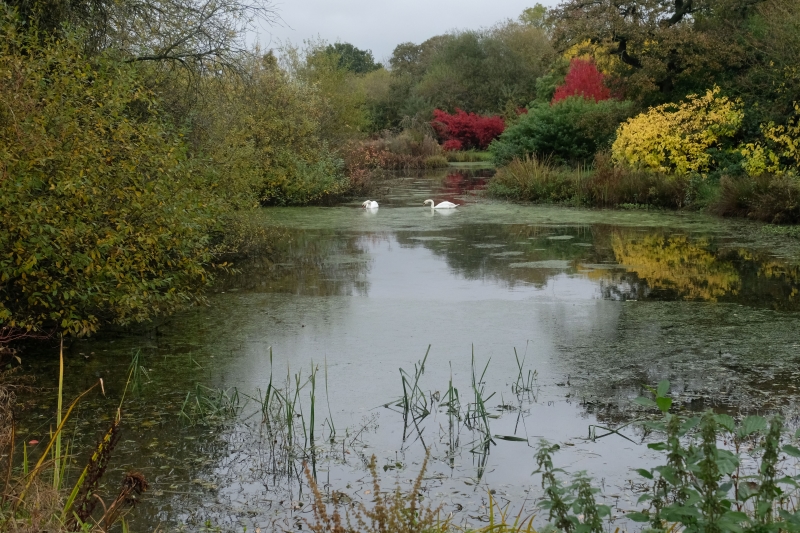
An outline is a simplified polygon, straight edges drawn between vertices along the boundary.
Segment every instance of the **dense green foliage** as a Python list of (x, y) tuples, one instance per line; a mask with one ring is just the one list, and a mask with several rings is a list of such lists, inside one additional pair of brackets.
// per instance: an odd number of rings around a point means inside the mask
[(20, 33), (12, 20), (6, 19), (0, 31), (3, 36), (0, 46), (0, 98), (5, 104), (0, 111), (0, 216), (3, 230), (0, 235), (0, 321), (14, 328), (39, 331), (54, 328), (79, 335), (94, 331), (102, 321), (131, 322), (174, 309), (190, 300), (209, 280), (208, 264), (212, 259), (208, 238), (225, 198), (210, 194), (215, 184), (187, 158), (187, 147), (180, 134), (161, 119), (156, 99), (138, 82), (136, 67), (121, 65), (104, 53), (88, 59), (81, 56), (76, 38), (48, 41), (39, 48), (30, 33)]
[[(175, 57), (139, 57), (124, 51), (128, 44), (140, 53), (157, 39), (168, 42), (177, 36), (137, 34), (141, 46), (119, 41), (115, 26), (99, 30), (77, 4), (65, 7), (58, 24), (43, 20), (32, 6), (23, 20), (5, 6), (0, 31), (0, 217), (0, 327), (5, 331), (86, 335), (109, 323), (127, 324), (144, 321), (198, 301), (219, 267), (227, 265), (222, 257), (244, 241), (243, 216), (234, 214), (264, 204), (303, 204), (337, 197), (351, 188), (336, 148), (359, 133), (352, 125), (364, 120), (359, 93), (354, 98), (348, 71), (337, 66), (339, 55), (298, 53), (294, 71), (280, 67), (274, 56), (219, 48), (211, 52), (198, 45), (186, 51), (174, 69)], [(218, 45), (234, 43), (235, 26), (224, 26), (226, 14), (245, 7), (232, 3), (211, 5), (203, 32), (220, 32)], [(97, 4), (113, 18), (123, 5)], [(178, 19), (164, 19), (163, 31), (171, 21), (179, 29)], [(220, 65), (213, 75), (205, 68)]]
[(524, 106), (536, 96), (536, 80), (543, 75), (554, 58), (554, 54), (545, 30), (534, 24), (509, 21), (486, 30), (462, 31), (436, 36), (420, 44), (402, 43), (396, 47), (390, 60), (391, 72), (387, 94), (382, 103), (384, 122), (380, 127), (392, 127), (398, 125), (403, 116), (422, 115), (426, 120), (436, 107), (453, 113), (457, 108), (473, 113), (492, 114)]
[(536, 102), (531, 105), (528, 113), (521, 116), (516, 123), (509, 127), (490, 147), (496, 163), (504, 164), (527, 155), (550, 156), (560, 162), (589, 162), (597, 151), (608, 148), (613, 140), (618, 124), (630, 115), (632, 108), (631, 103), (614, 100), (606, 100), (598, 102), (578, 96), (567, 98), (551, 105), (547, 102)]
[(323, 95), (308, 84), (293, 83), (286, 73), (277, 66), (272, 56), (268, 55), (260, 59), (254, 58), (245, 63), (247, 77), (219, 79), (208, 85), (202, 113), (206, 121), (198, 143), (214, 163), (209, 168), (225, 179), (248, 176), (247, 181), (262, 204), (296, 205), (317, 202), (329, 197), (335, 197), (348, 190), (348, 183), (342, 172), (342, 161), (329, 147), (323, 133), (323, 117), (327, 110)]
[(365, 74), (382, 68), (381, 63), (376, 63), (370, 50), (361, 50), (349, 43), (344, 43), (338, 42), (324, 47), (324, 53), (330, 55), (334, 55), (338, 57), (337, 66), (340, 68), (358, 74)]

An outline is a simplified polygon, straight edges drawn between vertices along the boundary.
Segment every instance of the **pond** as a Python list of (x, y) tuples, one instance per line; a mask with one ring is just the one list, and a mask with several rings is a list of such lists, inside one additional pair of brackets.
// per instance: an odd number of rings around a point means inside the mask
[[(766, 233), (759, 225), (690, 213), (588, 210), (492, 202), (476, 192), (484, 182), (479, 173), (464, 171), (399, 177), (377, 188), (378, 212), (359, 210), (360, 200), (339, 207), (277, 208), (260, 211), (258, 223), (280, 228), (282, 239), (270, 257), (247, 260), (216, 284), (207, 305), (173, 316), (145, 334), (120, 333), (74, 342), (66, 353), (66, 376), (70, 398), (103, 377), (106, 396), (93, 393), (80, 404), (67, 429), (75, 437), (74, 477), (120, 405), (133, 358), (137, 376), (122, 400), (123, 433), (105, 480), (111, 488), (128, 468), (143, 471), (151, 487), (129, 518), (133, 530), (220, 528), (224, 530), (306, 529), (302, 520), (312, 515), (301, 463), (308, 458), (324, 491), (344, 501), (371, 501), (372, 482), (365, 465), (374, 453), (386, 489), (396, 482), (407, 488), (430, 449), (423, 494), (461, 524), (479, 525), (486, 519), (489, 489), (500, 503), (533, 512), (541, 490), (533, 453), (542, 437), (562, 446), (554, 461), (569, 472), (586, 470), (602, 488), (616, 521), (635, 505), (636, 468), (651, 465), (660, 457), (645, 446), (648, 436), (635, 426), (626, 426), (616, 434), (590, 440), (639, 416), (631, 401), (661, 379), (669, 379), (677, 406), (691, 410), (713, 408), (733, 413), (781, 411), (795, 426), (800, 347), (800, 242)], [(26, 440), (43, 439), (52, 423), (54, 392), (46, 388), (19, 427)], [(26, 356), (45, 387), (56, 382), (56, 349)], [(462, 203), (458, 209), (444, 213), (421, 206), (426, 198)], [(263, 399), (271, 397), (265, 424)], [(403, 387), (410, 406), (404, 417)]]

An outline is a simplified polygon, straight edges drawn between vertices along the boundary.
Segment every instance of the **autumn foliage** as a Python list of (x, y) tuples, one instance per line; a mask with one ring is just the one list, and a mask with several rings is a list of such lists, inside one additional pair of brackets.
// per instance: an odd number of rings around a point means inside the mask
[(563, 84), (557, 88), (551, 102), (552, 104), (572, 96), (582, 96), (587, 99), (591, 99), (597, 102), (610, 99), (611, 97), (611, 91), (604, 83), (605, 76), (599, 71), (593, 61), (576, 58), (571, 60), (570, 67)]
[(474, 149), (486, 149), (490, 143), (504, 131), (506, 122), (499, 116), (481, 116), (474, 113), (469, 113), (457, 108), (454, 115), (441, 110), (434, 110), (434, 119), (431, 123), (445, 150)]

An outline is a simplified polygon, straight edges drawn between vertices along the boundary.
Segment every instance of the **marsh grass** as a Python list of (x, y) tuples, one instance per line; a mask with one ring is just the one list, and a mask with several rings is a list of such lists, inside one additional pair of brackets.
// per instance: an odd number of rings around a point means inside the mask
[(489, 366), (491, 359), (488, 360), (479, 377), (477, 374), (475, 364), (474, 347), (473, 350), (471, 364), (472, 375), (471, 376), (471, 384), (473, 395), (473, 402), (467, 405), (467, 410), (464, 418), (466, 426), (470, 429), (477, 431), (481, 436), (471, 451), (474, 453), (487, 453), (489, 444), (496, 444), (492, 438), (491, 429), (489, 419), (498, 417), (489, 413), (485, 404), (497, 393), (486, 395), (484, 378)]
[(680, 208), (688, 205), (692, 198), (691, 181), (689, 177), (673, 176), (617, 166), (612, 163), (608, 154), (598, 153), (591, 166), (574, 167), (556, 164), (551, 158), (530, 156), (511, 161), (508, 165), (501, 167), (487, 185), (487, 191), (492, 196), (514, 200), (573, 205), (585, 205), (601, 207), (619, 207), (625, 205), (644, 205), (662, 208)]
[[(411, 424), (416, 428), (418, 436), (422, 439), (422, 433), (419, 427), (419, 423), (431, 414), (433, 399), (421, 389), (420, 380), (425, 370), (425, 364), (430, 353), (431, 345), (429, 345), (422, 360), (415, 363), (413, 375), (401, 368), (399, 369), (402, 387), (402, 396), (393, 404), (403, 416), (404, 427), (403, 438), (404, 442), (408, 435), (408, 430)], [(390, 403), (384, 406), (390, 408)]]
[(192, 426), (203, 424), (210, 424), (224, 421), (233, 418), (240, 412), (242, 407), (238, 390), (234, 388), (226, 389), (208, 387), (197, 383), (194, 391), (187, 392), (178, 415), (180, 420), (187, 425)]
[[(62, 343), (59, 360), (59, 372), (55, 428), (51, 429), (48, 441), (43, 446), (38, 459), (31, 455), (28, 443), (22, 442), (22, 465), (15, 472), (11, 462), (14, 456), (15, 428), (11, 417), (11, 437), (6, 446), (8, 452), (9, 464), (0, 502), (0, 528), (4, 531), (24, 532), (45, 531), (71, 531), (104, 532), (119, 522), (126, 531), (124, 515), (135, 503), (139, 495), (147, 489), (147, 482), (141, 474), (134, 472), (127, 473), (118, 494), (108, 505), (100, 498), (99, 483), (104, 474), (114, 448), (118, 441), (121, 422), (121, 402), (113, 423), (99, 443), (73, 487), (66, 487), (67, 467), (72, 457), (69, 441), (65, 439), (65, 427), (76, 407), (84, 397), (97, 388), (103, 389), (102, 379), (80, 394), (66, 406), (63, 401), (64, 389), (64, 360)], [(130, 369), (122, 400), (130, 385), (134, 369)], [(0, 391), (7, 386), (7, 382), (0, 382)], [(94, 513), (100, 504), (104, 512)]]
[(445, 156), (448, 162), (463, 163), (486, 162), (491, 162), (493, 158), (492, 154), (490, 152), (486, 151), (464, 150), (466, 151), (446, 151)]
[(442, 504), (435, 507), (420, 503), (423, 498), (422, 486), (429, 458), (427, 454), (411, 488), (404, 492), (398, 483), (394, 491), (388, 492), (381, 490), (375, 454), (371, 457), (368, 467), (373, 482), (371, 507), (357, 501), (345, 510), (344, 517), (336, 506), (330, 513), (323, 493), (309, 469), (308, 464), (304, 465), (305, 476), (313, 496), (313, 520), (304, 520), (311, 532), (318, 533), (423, 533), (445, 532), (450, 529), (449, 520), (441, 518)]
[(487, 190), (490, 195), (509, 199), (549, 203), (580, 203), (581, 182), (588, 176), (588, 169), (580, 169), (574, 170), (569, 167), (557, 165), (550, 157), (539, 158), (534, 156), (526, 156), (525, 158), (513, 160), (507, 165), (498, 169), (494, 177), (488, 182)]
[(439, 155), (433, 155), (425, 158), (424, 161), (424, 167), (430, 169), (441, 168), (448, 167), (449, 161), (445, 156)]
[(800, 177), (788, 174), (779, 176), (771, 175), (762, 175), (753, 177), (743, 176), (738, 177), (724, 176), (720, 179), (718, 195), (711, 204), (710, 208), (713, 213), (723, 216), (738, 216), (766, 222), (772, 224), (795, 224), (800, 222)]
[(145, 380), (149, 381), (150, 378), (147, 370), (143, 364), (143, 358), (141, 354), (141, 350), (136, 350), (133, 354), (131, 362), (128, 369), (130, 377), (130, 387), (132, 392), (141, 393)]
[[(273, 353), (270, 347), (270, 368), (268, 385), (265, 391), (258, 390), (257, 396), (246, 398), (256, 402), (258, 409), (255, 414), (261, 416), (261, 425), (263, 429), (263, 441), (269, 446), (268, 463), (272, 472), (279, 472), (293, 476), (299, 476), (300, 472), (299, 461), (310, 460), (314, 475), (316, 475), (316, 455), (319, 443), (324, 442), (333, 445), (336, 441), (336, 430), (330, 406), (327, 370), (327, 361), (324, 366), (324, 374), (326, 401), (329, 415), (318, 425), (319, 404), (318, 391), (319, 366), (312, 361), (308, 375), (304, 376), (303, 372), (292, 373), (288, 366), (283, 386), (276, 385), (273, 373)], [(329, 432), (326, 438), (324, 430), (327, 425)], [(321, 428), (322, 434), (316, 432)]]
[(526, 353), (523, 357), (521, 361), (520, 360), (516, 348), (514, 348), (515, 359), (518, 370), (518, 374), (516, 380), (512, 385), (512, 392), (519, 397), (524, 394), (531, 394), (535, 391), (538, 374), (536, 370), (527, 369), (527, 374), (525, 371), (525, 363)]

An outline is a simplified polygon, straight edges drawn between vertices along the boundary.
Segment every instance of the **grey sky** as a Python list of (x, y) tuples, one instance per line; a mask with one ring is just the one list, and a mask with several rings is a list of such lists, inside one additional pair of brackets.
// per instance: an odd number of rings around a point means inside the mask
[(265, 28), (258, 40), (267, 48), (274, 47), (278, 42), (287, 40), (300, 45), (304, 39), (320, 37), (329, 42), (342, 41), (351, 43), (360, 49), (371, 49), (377, 61), (388, 59), (396, 45), (402, 42), (412, 42), (419, 43), (433, 36), (455, 29), (476, 29), (490, 26), (509, 18), (516, 18), (526, 7), (531, 7), (538, 1), (546, 6), (556, 5), (556, 0), (401, 0), (390, 2), (383, 0), (275, 0), (275, 5), (284, 24)]

